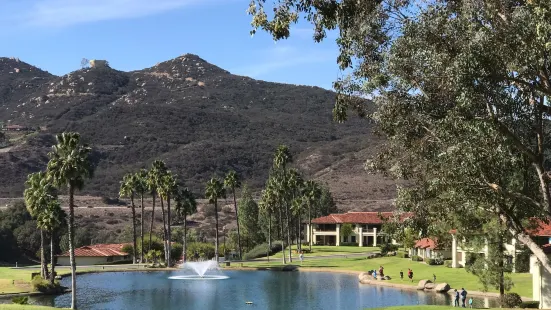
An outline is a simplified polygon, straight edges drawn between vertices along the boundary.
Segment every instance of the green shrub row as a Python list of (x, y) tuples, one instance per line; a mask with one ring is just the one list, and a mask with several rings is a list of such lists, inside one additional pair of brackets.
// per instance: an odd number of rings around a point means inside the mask
[(397, 256), (400, 258), (409, 258), (409, 253), (402, 252), (398, 252), (400, 253), (397, 253)]
[(421, 262), (423, 261), (423, 257), (422, 259), (421, 257), (416, 255), (412, 255), (411, 258), (412, 261), (416, 261)]
[[(244, 260), (249, 260), (262, 257), (266, 257), (268, 249), (268, 245), (267, 243), (263, 243), (254, 247), (254, 248), (242, 256)], [(270, 255), (272, 255), (282, 250), (282, 247), (281, 242), (275, 241), (274, 241), (270, 250)]]
[(429, 258), (425, 258), (424, 261), (426, 263), (429, 265), (442, 265), (444, 264), (444, 260), (442, 259), (436, 258), (438, 259)]

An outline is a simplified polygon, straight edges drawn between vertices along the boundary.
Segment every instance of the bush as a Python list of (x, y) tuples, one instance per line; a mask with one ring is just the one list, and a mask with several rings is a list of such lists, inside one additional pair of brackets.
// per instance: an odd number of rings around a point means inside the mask
[(359, 246), (357, 242), (343, 242), (339, 244), (342, 246)]
[(182, 259), (183, 249), (183, 245), (179, 243), (175, 243), (171, 245), (171, 253), (170, 251), (171, 259), (172, 261), (176, 261), (180, 260), (181, 257)]
[(409, 253), (401, 252), (400, 252), (396, 255), (400, 258), (409, 258)]
[(525, 250), (524, 249), (521, 253), (517, 254), (515, 261), (515, 272), (521, 273), (525, 273), (529, 272), (530, 268), (530, 253)]
[(448, 260), (447, 260), (445, 261), (444, 262), (444, 266), (448, 268), (452, 268), (452, 261)]
[(500, 299), (501, 306), (505, 308), (514, 308), (518, 307), (522, 305), (522, 300), (520, 296), (516, 293), (505, 293)]
[(426, 263), (429, 265), (443, 265), (444, 263), (445, 262), (441, 259), (425, 258), (424, 261)]
[(415, 255), (413, 255), (412, 257), (411, 255), (411, 259), (412, 261), (416, 261), (420, 262), (424, 260), (419, 256)]
[(17, 304), (24, 305), (28, 305), (29, 303), (28, 304), (29, 299), (28, 296), (18, 296), (20, 297), (16, 297), (12, 298), (12, 303)]
[(525, 301), (521, 303), (520, 308), (528, 308), (539, 309), (539, 301)]
[(53, 285), (48, 281), (38, 275), (33, 278), (32, 282), (31, 283), (33, 290), (39, 292), (47, 294), (57, 294), (62, 292), (63, 291), (63, 287), (56, 281)]
[(129, 244), (125, 244), (122, 248), (121, 251), (127, 254), (132, 255), (133, 253), (133, 245)]
[(200, 259), (212, 259), (215, 255), (215, 249), (213, 244), (209, 243), (196, 242), (192, 242), (187, 244), (186, 251), (186, 256), (187, 260), (193, 260), (196, 252), (199, 255)]
[(384, 243), (379, 246), (381, 254), (384, 256), (388, 255), (387, 254), (387, 253), (396, 251), (398, 250), (398, 246), (390, 243)]
[[(266, 257), (268, 246), (267, 242), (256, 246), (250, 251), (243, 255), (244, 260), (249, 260), (262, 257)], [(272, 255), (282, 250), (281, 242), (274, 241), (270, 250), (270, 255)]]

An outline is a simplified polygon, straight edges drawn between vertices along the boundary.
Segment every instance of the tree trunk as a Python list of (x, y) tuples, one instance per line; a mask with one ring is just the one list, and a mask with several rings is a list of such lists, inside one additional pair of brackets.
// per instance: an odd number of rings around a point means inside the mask
[(187, 214), (188, 213), (184, 212), (184, 229), (183, 248), (183, 262), (185, 263), (187, 259)]
[(44, 231), (42, 228), (40, 231), (41, 246), (40, 250), (41, 262), (41, 271), (40, 271), (42, 279), (47, 279), (47, 264), (45, 254), (45, 250), (46, 242), (45, 238)]
[(153, 191), (152, 196), (153, 200), (151, 217), (151, 221), (149, 235), (149, 239), (148, 252), (151, 251), (152, 239), (153, 227), (155, 218), (154, 216), (156, 201), (156, 193), (154, 192)]
[(55, 281), (55, 246), (54, 248), (55, 241), (54, 243), (55, 234), (54, 230), (52, 230), (50, 236), (50, 248), (51, 264), (50, 283), (53, 285)]
[(137, 256), (137, 240), (136, 221), (136, 214), (134, 200), (134, 194), (132, 193), (130, 198), (131, 198), (132, 217), (133, 239), (133, 264), (136, 264)]
[(285, 250), (284, 239), (284, 225), (283, 223), (281, 206), (279, 204), (278, 208), (279, 216), (279, 224), (280, 222), (279, 229), (281, 239), (282, 251), (282, 258), (283, 264), (286, 264)]
[(271, 214), (268, 214), (268, 223), (269, 221), (268, 230), (268, 250), (267, 255), (268, 263), (270, 260), (270, 254), (272, 246), (271, 239)]
[(299, 209), (298, 213), (297, 226), (297, 247), (301, 252), (302, 250), (301, 227), (301, 213)]
[[(290, 218), (289, 214), (290, 214), (289, 210), (289, 206), (288, 203), (286, 203), (285, 210), (287, 229), (287, 241), (289, 249), (289, 261), (291, 264), (292, 260), (292, 246), (291, 231)], [(285, 255), (285, 253), (282, 254)]]
[(215, 215), (215, 259), (218, 264), (219, 261), (219, 242), (218, 223), (218, 215), (217, 204), (217, 200), (214, 201)]
[(312, 224), (311, 209), (311, 205), (312, 204), (308, 203), (308, 222), (309, 220), (308, 231), (309, 242), (309, 246), (310, 254), (312, 251), (312, 245), (313, 241), (312, 234)]
[(160, 199), (162, 215), (163, 223), (163, 236), (164, 254), (165, 262), (167, 266), (169, 265), (168, 261), (168, 257), (167, 248), (168, 250), (167, 241), (167, 235), (166, 218), (165, 214), (164, 201), (162, 196), (160, 195), (159, 197)]
[(71, 298), (71, 309), (77, 309), (77, 301), (76, 294), (77, 290), (76, 283), (76, 263), (75, 259), (74, 238), (74, 188), (73, 184), (69, 184), (69, 219), (68, 223), (69, 245), (70, 256), (71, 274), (72, 278), (71, 281), (72, 285)]
[(167, 267), (171, 267), (172, 266), (171, 247), (171, 213), (170, 194), (168, 194), (167, 197), (167, 245), (168, 263)]
[(140, 259), (140, 263), (142, 263), (143, 265), (144, 259), (144, 248), (143, 244), (144, 238), (144, 194), (142, 191), (141, 196), (141, 215), (140, 224), (141, 228), (140, 232), (141, 238), (140, 244), (141, 243)]
[(232, 188), (234, 204), (235, 214), (236, 215), (237, 229), (238, 245), (239, 259), (242, 260), (242, 248), (241, 243), (240, 226), (238, 214), (238, 209), (236, 199), (235, 188)]

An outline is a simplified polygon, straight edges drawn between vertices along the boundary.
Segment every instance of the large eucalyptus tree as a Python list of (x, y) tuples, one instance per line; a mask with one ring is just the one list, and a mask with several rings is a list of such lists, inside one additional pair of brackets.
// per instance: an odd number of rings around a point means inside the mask
[[(526, 232), (531, 226), (530, 219), (547, 220), (551, 215), (551, 199), (548, 155), (550, 150), (549, 136), (551, 109), (549, 98), (551, 94), (551, 5), (550, 1), (467, 0), (463, 1), (415, 0), (398, 1), (344, 0), (340, 1), (276, 0), (273, 17), (268, 15), (263, 7), (265, 0), (252, 0), (249, 11), (253, 16), (253, 31), (260, 28), (270, 32), (276, 40), (290, 36), (290, 27), (302, 15), (314, 24), (314, 40), (321, 41), (329, 30), (338, 29), (340, 54), (337, 61), (341, 69), (350, 69), (351, 75), (334, 84), (338, 92), (334, 113), (337, 122), (346, 120), (348, 107), (357, 110), (361, 116), (371, 116), (388, 139), (385, 150), (368, 165), (400, 178), (409, 178), (411, 186), (399, 191), (397, 203), (401, 209), (416, 212), (413, 224), (426, 233), (437, 223), (442, 221), (461, 228), (457, 218), (473, 214), (473, 209), (482, 208), (500, 218), (502, 222), (517, 239), (529, 248), (547, 270), (551, 272), (551, 263), (543, 251)], [(369, 97), (378, 105), (378, 111), (372, 114), (365, 107), (363, 97)]]

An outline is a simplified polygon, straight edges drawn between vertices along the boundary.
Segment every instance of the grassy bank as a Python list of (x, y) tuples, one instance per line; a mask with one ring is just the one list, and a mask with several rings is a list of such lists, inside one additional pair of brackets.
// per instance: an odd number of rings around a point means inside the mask
[(28, 305), (8, 304), (0, 304), (0, 310), (45, 310), (62, 309), (60, 308), (48, 307), (40, 306)]
[[(423, 309), (432, 310), (447, 310), (458, 309), (450, 306), (437, 306), (421, 305), (419, 306), (398, 306), (394, 307), (376, 308), (374, 309), (370, 308), (364, 309), (367, 310), (425, 310)], [(507, 310), (506, 308), (502, 308), (499, 310)], [(496, 308), (491, 308), (494, 309), (498, 309)]]
[[(458, 288), (465, 287), (465, 289), (473, 291), (483, 291), (483, 287), (479, 282), (477, 277), (467, 272), (462, 268), (449, 268), (442, 266), (431, 266), (421, 262), (414, 262), (408, 259), (393, 257), (388, 257), (369, 259), (364, 257), (346, 258), (309, 259), (309, 255), (305, 255), (301, 268), (305, 269), (310, 268), (319, 268), (337, 271), (349, 271), (364, 272), (373, 269), (378, 269), (381, 265), (384, 267), (385, 275), (389, 275), (392, 279), (388, 282), (410, 285), (415, 287), (420, 279), (433, 279), (433, 274), (437, 276), (436, 283), (447, 282), (452, 288)], [(525, 297), (532, 298), (532, 276), (529, 274), (517, 274), (515, 273), (510, 275), (514, 283), (514, 287), (511, 291)], [(264, 268), (281, 266), (281, 260), (275, 260), (272, 262), (248, 262), (241, 264), (236, 264), (237, 267)], [(400, 269), (404, 272), (405, 278), (408, 268), (412, 269), (414, 273), (414, 281), (412, 282), (406, 279), (401, 280), (399, 276)], [(293, 260), (293, 264), (300, 264), (299, 260)], [(498, 292), (494, 289), (490, 289), (489, 292)]]
[[(321, 256), (338, 255), (355, 254), (377, 252), (381, 250), (377, 247), (370, 247), (348, 246), (338, 246), (340, 247), (332, 246), (312, 246), (312, 253), (305, 253), (305, 256)], [(297, 250), (296, 245), (292, 245), (292, 258), (298, 258)], [(282, 251), (270, 256), (270, 259), (282, 258)], [(303, 246), (302, 249), (305, 250), (309, 250), (309, 246)], [(287, 247), (285, 253), (288, 258), (288, 249)]]

